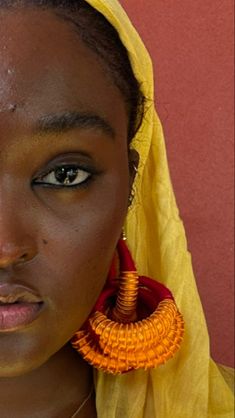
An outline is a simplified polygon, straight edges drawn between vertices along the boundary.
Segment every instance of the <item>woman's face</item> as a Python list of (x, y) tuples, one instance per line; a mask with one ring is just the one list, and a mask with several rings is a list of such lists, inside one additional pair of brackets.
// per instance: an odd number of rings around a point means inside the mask
[[(118, 238), (126, 215), (130, 181), (128, 166), (127, 131), (128, 118), (123, 98), (95, 54), (81, 42), (72, 25), (58, 18), (52, 11), (25, 10), (21, 11), (0, 11), (0, 283), (4, 282), (22, 284), (36, 290), (44, 302), (44, 308), (38, 318), (28, 326), (11, 332), (0, 332), (0, 376), (16, 376), (38, 367), (68, 342), (75, 332), (80, 328), (92, 309), (104, 285)], [(21, 263), (19, 257), (26, 253), (28, 257)]]

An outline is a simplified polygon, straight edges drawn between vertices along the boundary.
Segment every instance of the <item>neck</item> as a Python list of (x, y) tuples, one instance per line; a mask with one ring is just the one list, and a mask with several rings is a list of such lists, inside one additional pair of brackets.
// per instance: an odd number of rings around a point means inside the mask
[(90, 391), (92, 384), (93, 377), (92, 368), (86, 363), (82, 359), (76, 351), (68, 344), (55, 354), (44, 364), (40, 367), (24, 375), (15, 377), (5, 378), (0, 378), (0, 394), (1, 418), (6, 418), (10, 416), (16, 416), (19, 418), (30, 418), (37, 415), (40, 410), (41, 416), (50, 417), (55, 416), (70, 417), (75, 410), (84, 400)]

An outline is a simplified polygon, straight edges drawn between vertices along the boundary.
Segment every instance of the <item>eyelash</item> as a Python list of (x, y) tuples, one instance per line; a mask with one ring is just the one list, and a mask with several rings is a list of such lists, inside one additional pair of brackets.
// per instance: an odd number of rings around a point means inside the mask
[[(39, 185), (43, 187), (51, 188), (56, 189), (73, 189), (84, 188), (88, 187), (89, 183), (94, 179), (96, 172), (90, 168), (86, 167), (81, 167), (80, 165), (76, 164), (60, 164), (62, 165), (57, 165), (49, 170), (45, 173), (39, 177), (39, 182), (36, 178), (33, 182), (33, 185)], [(59, 170), (63, 169), (64, 167), (66, 172), (72, 169), (76, 172), (76, 175), (75, 180), (80, 171), (88, 174), (88, 177), (84, 180), (77, 184), (73, 185), (54, 184), (41, 181), (43, 178), (56, 171), (57, 170)], [(55, 179), (55, 181), (59, 181), (56, 178)]]

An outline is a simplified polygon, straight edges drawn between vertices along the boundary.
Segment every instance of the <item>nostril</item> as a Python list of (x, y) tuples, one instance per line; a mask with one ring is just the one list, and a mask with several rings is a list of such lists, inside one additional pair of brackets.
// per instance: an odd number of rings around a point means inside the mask
[(12, 243), (4, 243), (4, 245), (0, 245), (0, 268), (5, 268), (11, 265), (20, 264), (26, 263), (27, 262), (34, 258), (37, 254), (37, 247), (34, 242), (29, 244), (32, 244), (30, 245), (17, 245), (17, 246)]
[(25, 261), (26, 260), (28, 255), (26, 254), (28, 253), (24, 253), (20, 258), (20, 260)]

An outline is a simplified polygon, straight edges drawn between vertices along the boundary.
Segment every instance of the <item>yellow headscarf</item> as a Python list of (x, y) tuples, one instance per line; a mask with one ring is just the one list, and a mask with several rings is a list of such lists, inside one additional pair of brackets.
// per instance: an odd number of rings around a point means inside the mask
[(147, 372), (140, 370), (117, 376), (109, 375), (94, 369), (98, 418), (233, 418), (233, 395), (214, 361), (210, 357), (209, 337), (205, 320), (192, 269), (191, 257), (188, 251), (184, 227), (180, 218), (170, 179), (162, 128), (154, 107), (154, 86), (151, 60), (139, 36), (117, 0), (85, 0), (93, 7), (103, 14), (116, 29), (129, 54), (135, 75), (142, 87), (143, 93), (147, 97), (146, 114), (140, 130), (131, 144), (138, 152), (140, 156), (139, 172), (135, 182), (135, 198), (126, 220), (126, 231), (128, 243), (139, 273), (156, 279), (163, 283), (172, 291), (179, 309), (184, 317), (186, 329), (184, 340), (178, 353), (164, 365)]

